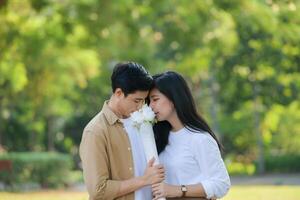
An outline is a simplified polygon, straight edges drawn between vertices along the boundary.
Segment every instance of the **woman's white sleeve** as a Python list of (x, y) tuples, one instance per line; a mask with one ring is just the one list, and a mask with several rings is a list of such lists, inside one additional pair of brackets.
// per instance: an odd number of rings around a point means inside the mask
[(225, 165), (222, 158), (217, 144), (215, 140), (209, 135), (200, 136), (202, 137), (198, 137), (193, 140), (194, 144), (193, 146), (194, 152), (195, 157), (205, 178), (201, 183), (204, 189), (208, 199), (213, 198), (221, 198), (226, 195), (229, 190), (231, 185), (229, 176)]

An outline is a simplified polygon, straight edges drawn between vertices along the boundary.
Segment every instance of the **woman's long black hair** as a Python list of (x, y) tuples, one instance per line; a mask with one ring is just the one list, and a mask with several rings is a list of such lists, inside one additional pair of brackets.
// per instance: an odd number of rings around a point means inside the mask
[[(176, 110), (178, 116), (180, 120), (186, 128), (194, 132), (197, 131), (207, 132), (214, 138), (217, 143), (220, 150), (222, 150), (222, 145), (218, 140), (216, 136), (208, 125), (205, 121), (197, 112), (195, 104), (190, 90), (186, 82), (182, 76), (175, 72), (169, 71), (164, 73), (155, 75), (153, 76), (154, 82), (153, 87), (159, 90), (163, 94), (173, 103)], [(168, 143), (169, 132), (171, 131), (171, 124), (167, 121), (160, 121), (155, 124), (153, 128), (158, 152), (159, 153), (163, 151)]]

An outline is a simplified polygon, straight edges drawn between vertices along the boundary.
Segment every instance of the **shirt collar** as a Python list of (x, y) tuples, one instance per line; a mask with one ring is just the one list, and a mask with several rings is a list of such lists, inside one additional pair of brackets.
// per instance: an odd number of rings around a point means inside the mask
[(108, 105), (108, 101), (105, 101), (102, 109), (103, 112), (110, 125), (112, 125), (116, 123), (116, 122), (120, 122), (121, 124), (121, 119), (114, 113)]

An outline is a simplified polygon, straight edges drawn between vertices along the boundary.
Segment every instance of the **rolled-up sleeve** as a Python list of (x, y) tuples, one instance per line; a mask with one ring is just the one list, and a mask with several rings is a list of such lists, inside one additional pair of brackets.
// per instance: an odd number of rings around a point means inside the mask
[(229, 176), (225, 165), (222, 158), (217, 144), (215, 140), (209, 135), (207, 135), (200, 140), (196, 140), (197, 144), (194, 144), (194, 148), (197, 161), (206, 178), (201, 182), (208, 199), (213, 198), (221, 198), (225, 196), (229, 190), (231, 185)]
[(109, 180), (109, 170), (110, 172), (108, 157), (106, 149), (106, 143), (104, 134), (100, 132), (96, 132), (89, 130), (85, 130), (83, 134), (81, 142), (79, 151), (82, 163), (84, 179), (90, 198), (90, 200), (112, 200), (116, 198), (118, 193), (120, 189), (121, 182), (117, 180)]

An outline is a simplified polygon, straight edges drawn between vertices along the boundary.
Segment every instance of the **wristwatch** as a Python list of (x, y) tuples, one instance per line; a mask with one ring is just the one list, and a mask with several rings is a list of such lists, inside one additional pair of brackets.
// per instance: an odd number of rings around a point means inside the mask
[(185, 185), (181, 185), (182, 197), (185, 197), (186, 196), (187, 188)]

